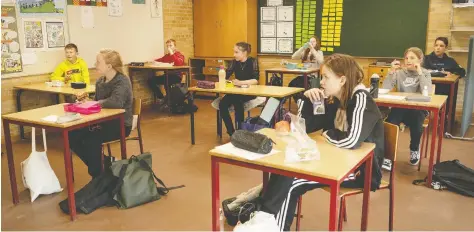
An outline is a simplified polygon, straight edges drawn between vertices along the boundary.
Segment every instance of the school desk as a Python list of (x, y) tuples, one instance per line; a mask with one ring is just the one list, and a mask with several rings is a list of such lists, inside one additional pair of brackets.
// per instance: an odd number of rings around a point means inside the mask
[(316, 160), (297, 163), (285, 163), (285, 149), (287, 145), (276, 133), (274, 129), (262, 129), (261, 133), (267, 135), (275, 142), (274, 149), (278, 150), (278, 153), (255, 160), (250, 160), (214, 149), (209, 152), (211, 156), (212, 196), (212, 231), (219, 231), (219, 209), (221, 202), (219, 193), (219, 163), (224, 163), (263, 171), (263, 178), (264, 190), (267, 183), (268, 177), (268, 173), (272, 173), (314, 181), (329, 185), (330, 189), (329, 220), (329, 230), (332, 231), (336, 230), (340, 185), (349, 174), (353, 173), (361, 165), (365, 163), (366, 171), (364, 182), (364, 188), (362, 210), (361, 231), (367, 230), (369, 200), (371, 184), (373, 152), (376, 144), (368, 143), (362, 143), (360, 147), (356, 149), (343, 149), (329, 144), (319, 131), (308, 135), (317, 143), (320, 154), (320, 159)]
[[(59, 104), (60, 102), (60, 95), (74, 95), (78, 93), (85, 92), (89, 94), (95, 93), (95, 85), (88, 85), (83, 89), (74, 89), (68, 84), (61, 87), (55, 87), (49, 86), (45, 83), (35, 83), (33, 84), (28, 84), (24, 85), (14, 86), (14, 89), (16, 89), (16, 96), (17, 112), (21, 112), (21, 96), (24, 91), (29, 91), (44, 92), (49, 93), (56, 94), (56, 103)], [(20, 138), (25, 139), (23, 126), (19, 126), (20, 134)]]
[(265, 82), (267, 86), (269, 83), (269, 74), (277, 73), (281, 76), (283, 81), (283, 74), (287, 74), (302, 75), (304, 79), (304, 89), (308, 89), (308, 75), (315, 74), (319, 73), (319, 69), (315, 68), (301, 69), (289, 69), (285, 68), (281, 67), (283, 68), (276, 68), (266, 69), (265, 72)]
[[(193, 104), (193, 94), (196, 92), (200, 92), (215, 93), (217, 98), (221, 94), (233, 94), (250, 96), (271, 97), (277, 98), (282, 100), (304, 90), (303, 88), (287, 87), (274, 86), (256, 85), (252, 85), (247, 88), (233, 87), (220, 87), (218, 82), (215, 89), (204, 89), (196, 87), (192, 87), (187, 90), (191, 93), (188, 96), (188, 104), (192, 106)], [(191, 142), (194, 146), (195, 142), (194, 117), (194, 113), (192, 110), (190, 114), (191, 128)], [(221, 111), (217, 110), (217, 133), (222, 137), (222, 126), (220, 118), (220, 112)]]
[[(432, 176), (433, 170), (433, 164), (435, 152), (435, 145), (437, 135), (438, 139), (437, 156), (436, 163), (440, 162), (443, 135), (445, 120), (439, 120), (445, 118), (447, 96), (443, 95), (431, 95), (431, 102), (418, 102), (395, 99), (390, 99), (384, 98), (379, 95), (378, 99), (374, 99), (377, 105), (381, 106), (399, 108), (421, 110), (425, 110), (431, 112), (431, 115), (433, 115), (432, 127), (431, 147), (428, 172), (428, 180), (426, 183), (427, 187), (431, 187)], [(408, 96), (415, 94), (413, 93), (392, 92), (386, 95), (395, 96)], [(437, 129), (439, 124), (439, 130)]]
[[(165, 74), (165, 86), (166, 94), (170, 93), (169, 92), (169, 84), (168, 86), (169, 73), (183, 73), (183, 71), (186, 75), (186, 83), (188, 87), (190, 83), (190, 66), (175, 66), (167, 67), (154, 65), (151, 63), (145, 63), (144, 66), (138, 66), (128, 65), (128, 71), (130, 79), (133, 88), (133, 72), (136, 71), (141, 71), (146, 70), (152, 72), (150, 75), (151, 78), (158, 78), (156, 77), (155, 76), (155, 72), (159, 71), (163, 71)], [(170, 103), (170, 98), (166, 98), (168, 99), (168, 106)], [(156, 100), (154, 97), (154, 101)]]
[(457, 75), (452, 74), (445, 77), (432, 77), (432, 83), (435, 84), (441, 84), (448, 85), (450, 86), (450, 90), (448, 98), (449, 100), (449, 107), (447, 110), (447, 115), (446, 115), (448, 123), (447, 124), (446, 132), (451, 133), (452, 133), (452, 125), (451, 125), (455, 116), (455, 112), (456, 106), (454, 105), (454, 101), (457, 97), (457, 90), (459, 82), (459, 78), (461, 78)]
[(11, 188), (13, 198), (13, 202), (15, 205), (19, 203), (19, 196), (17, 186), (17, 179), (16, 175), (10, 131), (10, 124), (20, 125), (40, 128), (44, 128), (48, 131), (53, 131), (60, 132), (63, 138), (64, 158), (66, 173), (66, 177), (68, 197), (69, 209), (71, 220), (76, 219), (76, 211), (73, 181), (73, 174), (72, 159), (69, 146), (69, 132), (73, 130), (106, 121), (119, 119), (121, 127), (121, 151), (122, 159), (126, 159), (125, 133), (124, 126), (124, 109), (102, 109), (99, 113), (88, 115), (81, 115), (82, 119), (63, 124), (59, 124), (42, 120), (42, 118), (51, 115), (55, 115), (60, 116), (65, 115), (63, 103), (57, 105), (50, 106), (4, 115), (2, 117), (3, 125), (9, 172)]

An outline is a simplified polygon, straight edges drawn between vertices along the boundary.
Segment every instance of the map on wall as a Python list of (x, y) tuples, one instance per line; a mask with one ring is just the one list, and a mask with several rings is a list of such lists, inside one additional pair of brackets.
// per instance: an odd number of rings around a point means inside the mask
[(18, 72), (22, 72), (22, 65), (20, 51), (20, 47), (18, 35), (18, 31), (16, 17), (15, 6), (2, 6), (1, 19), (1, 44), (1, 61), (2, 63), (1, 68), (2, 74)]

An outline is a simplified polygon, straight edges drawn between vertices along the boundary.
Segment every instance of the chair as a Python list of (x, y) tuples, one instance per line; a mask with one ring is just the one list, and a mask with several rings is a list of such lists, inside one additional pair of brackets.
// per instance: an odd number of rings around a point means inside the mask
[[(394, 179), (395, 165), (398, 142), (399, 127), (390, 123), (384, 122), (384, 135), (385, 145), (384, 143), (385, 152), (384, 157), (392, 161), (392, 168), (390, 174), (389, 182), (382, 180), (379, 190), (386, 189), (390, 190), (389, 211), (389, 231), (393, 231), (393, 219), (394, 207), (395, 183)], [(340, 188), (340, 204), (339, 215), (338, 230), (341, 231), (342, 229), (342, 220), (347, 221), (346, 206), (345, 198), (349, 196), (363, 193), (363, 189)], [(301, 213), (301, 196), (298, 201), (297, 214), (297, 222), (296, 226), (298, 232), (299, 229), (299, 221)], [(322, 188), (329, 192), (330, 188), (328, 187)]]
[[(261, 105), (266, 102), (266, 97), (258, 97), (245, 103), (244, 104), (244, 113), (246, 110), (247, 114), (247, 117), (250, 117), (250, 110), (251, 110)], [(211, 106), (217, 110), (219, 110), (219, 105), (221, 98), (216, 98), (211, 104)], [(217, 115), (217, 123), (219, 126), (221, 120), (220, 115)], [(232, 112), (234, 111), (234, 107), (232, 105), (229, 109), (229, 112), (233, 113)], [(235, 128), (238, 128), (238, 123), (239, 122), (235, 121)], [(221, 137), (222, 133), (218, 127), (218, 133)]]
[[(129, 135), (125, 140), (126, 141), (134, 140), (138, 140), (140, 148), (140, 154), (144, 154), (143, 148), (143, 144), (142, 139), (140, 121), (141, 123), (141, 116), (142, 100), (137, 98), (134, 98), (133, 103), (133, 118), (132, 133), (136, 128), (137, 132), (136, 136)], [(108, 150), (108, 156), (112, 156), (111, 148), (110, 145), (116, 143), (120, 142), (120, 140), (115, 140), (113, 141), (107, 142), (102, 144), (103, 146), (106, 145)]]
[[(429, 130), (430, 132), (432, 126), (431, 123), (432, 116), (430, 112), (430, 114), (427, 118), (425, 118), (423, 125), (423, 130), (421, 142), (420, 147), (421, 145), (420, 156), (420, 160), (418, 166), (418, 171), (420, 171), (421, 167), (422, 157), (423, 159), (423, 152), (424, 154), (424, 158), (427, 158), (428, 149), (429, 137)], [(432, 93), (430, 94), (434, 95), (435, 93), (436, 85), (434, 84), (432, 84)]]

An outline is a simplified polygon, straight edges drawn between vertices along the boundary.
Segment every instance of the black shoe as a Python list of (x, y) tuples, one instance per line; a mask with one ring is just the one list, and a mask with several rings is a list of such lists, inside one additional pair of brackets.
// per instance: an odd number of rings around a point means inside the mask
[(108, 156), (104, 155), (103, 157), (104, 163), (104, 170), (109, 170), (113, 162), (115, 162), (116, 158), (112, 156)]

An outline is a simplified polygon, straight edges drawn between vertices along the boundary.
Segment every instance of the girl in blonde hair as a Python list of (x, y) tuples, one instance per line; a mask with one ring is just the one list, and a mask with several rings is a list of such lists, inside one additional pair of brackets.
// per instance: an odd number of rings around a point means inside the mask
[[(96, 86), (95, 101), (98, 101), (102, 108), (121, 109), (125, 110), (125, 120), (124, 124), (126, 137), (130, 134), (133, 116), (132, 115), (132, 91), (130, 79), (123, 74), (123, 63), (120, 54), (116, 51), (108, 49), (104, 49), (97, 54), (95, 67), (97, 71), (101, 76), (96, 82)], [(121, 126), (118, 120), (104, 122), (93, 128), (84, 128), (69, 132), (69, 139), (70, 147), (81, 159), (88, 167), (88, 172), (93, 178), (99, 176), (102, 169), (101, 165), (102, 147), (102, 143), (119, 139)], [(76, 96), (79, 101), (86, 101), (88, 96), (82, 93)], [(111, 160), (104, 159), (106, 167), (110, 164)]]

